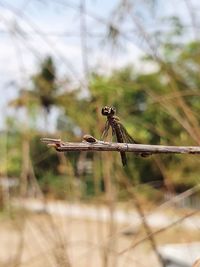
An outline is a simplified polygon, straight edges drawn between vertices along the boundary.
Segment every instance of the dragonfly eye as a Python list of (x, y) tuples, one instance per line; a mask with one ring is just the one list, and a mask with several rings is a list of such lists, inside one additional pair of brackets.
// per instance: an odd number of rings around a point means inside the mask
[(102, 108), (102, 113), (101, 111), (102, 115), (108, 116), (109, 115), (114, 115), (116, 111), (114, 107), (104, 106), (106, 107)]
[(114, 115), (116, 113), (116, 109), (113, 107), (111, 107), (110, 110), (110, 114)]
[(102, 108), (102, 113), (101, 111), (102, 115), (109, 115), (110, 113), (110, 107), (106, 106)]

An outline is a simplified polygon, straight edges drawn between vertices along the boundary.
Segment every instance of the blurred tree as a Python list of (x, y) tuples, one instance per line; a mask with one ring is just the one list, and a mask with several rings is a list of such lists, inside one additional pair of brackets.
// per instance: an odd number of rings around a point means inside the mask
[(33, 97), (39, 101), (39, 106), (43, 108), (44, 113), (45, 123), (45, 128), (47, 132), (48, 130), (48, 115), (50, 112), (51, 107), (55, 106), (59, 88), (56, 82), (56, 69), (53, 60), (50, 56), (48, 56), (41, 62), (38, 73), (32, 76), (32, 83), (33, 87), (31, 91)]
[(26, 88), (21, 89), (18, 97), (10, 102), (10, 106), (17, 108), (21, 108), (24, 110), (25, 118), (23, 122), (23, 127), (21, 132), (22, 142), (22, 157), (21, 180), (21, 194), (26, 195), (28, 187), (28, 181), (35, 181), (35, 175), (33, 165), (31, 158), (30, 144), (32, 139), (35, 135), (35, 130), (36, 124), (32, 123), (33, 119), (37, 119), (38, 108), (42, 107), (44, 111), (45, 115), (45, 129), (48, 130), (47, 119), (47, 115), (50, 111), (51, 106), (55, 105), (57, 88), (56, 83), (56, 74), (55, 67), (53, 61), (51, 57), (46, 57), (42, 63), (41, 63), (39, 72), (32, 77), (32, 87)]
[[(182, 36), (183, 30), (180, 22), (173, 18), (174, 28), (168, 33), (159, 36), (160, 50), (162, 57), (144, 57), (144, 62), (154, 63), (155, 69), (148, 73), (136, 71), (131, 65), (119, 70), (115, 70), (109, 75), (102, 75), (94, 72), (89, 75), (89, 97), (81, 97), (81, 88), (75, 88), (59, 84), (56, 78), (56, 68), (51, 57), (46, 57), (41, 64), (38, 73), (31, 77), (32, 84), (30, 88), (21, 90), (20, 96), (11, 103), (16, 106), (28, 108), (33, 118), (39, 116), (38, 108), (43, 108), (46, 118), (52, 107), (57, 107), (60, 113), (58, 120), (58, 125), (59, 136), (65, 140), (78, 140), (82, 134), (88, 133), (100, 138), (105, 122), (101, 114), (101, 108), (105, 105), (112, 105), (116, 107), (118, 114), (128, 131), (138, 142), (154, 144), (187, 145), (200, 144), (199, 118), (200, 104), (198, 97), (200, 80), (198, 76), (198, 71), (200, 62), (199, 55), (199, 41), (194, 41), (187, 44), (179, 43), (177, 38)], [(164, 181), (165, 187), (172, 188), (174, 184), (185, 187), (191, 186), (196, 183), (199, 170), (198, 158), (175, 156), (160, 156), (144, 159), (131, 155), (132, 159), (129, 163), (133, 177), (129, 178), (138, 183), (147, 183), (157, 180)], [(118, 155), (114, 153), (108, 153), (108, 155), (75, 153), (69, 155), (72, 165), (70, 175), (73, 179), (76, 175), (83, 179), (90, 186), (94, 186), (94, 176), (96, 192), (102, 190), (102, 182), (107, 174), (103, 170), (106, 163), (106, 169), (117, 179), (127, 174), (120, 172), (120, 161), (115, 160)], [(65, 161), (62, 154), (56, 170), (57, 161), (54, 156), (47, 153), (46, 163), (39, 161), (35, 166), (38, 175), (42, 176), (49, 171), (56, 176), (62, 169), (62, 175), (67, 171), (64, 167)], [(28, 143), (32, 139), (32, 151), (35, 159), (42, 153), (42, 148), (37, 145), (38, 139), (34, 139), (30, 132)], [(30, 152), (28, 147), (23, 147), (29, 152), (25, 153), (23, 162), (27, 162), (27, 156)], [(24, 143), (27, 134), (24, 127)], [(27, 119), (30, 121), (31, 116)]]

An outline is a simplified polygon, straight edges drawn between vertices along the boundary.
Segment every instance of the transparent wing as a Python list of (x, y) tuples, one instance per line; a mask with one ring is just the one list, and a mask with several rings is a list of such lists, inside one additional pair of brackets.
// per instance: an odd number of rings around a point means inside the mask
[[(121, 132), (122, 132), (124, 142), (127, 143), (132, 143), (139, 144), (139, 142), (138, 142), (129, 135), (129, 134), (125, 128), (121, 123), (119, 123)], [(139, 154), (143, 157), (147, 157), (151, 155), (151, 153), (149, 152), (144, 152), (140, 153), (137, 154)]]
[(112, 137), (115, 136), (116, 138), (116, 132), (114, 128), (112, 126)]
[(110, 129), (110, 125), (108, 121), (109, 120), (107, 120), (105, 125), (103, 133), (102, 132), (101, 140), (105, 140), (105, 139), (108, 135), (109, 127)]
[(119, 122), (118, 123), (123, 137), (124, 143), (133, 143), (137, 144), (138, 143), (135, 139), (131, 137), (123, 125)]

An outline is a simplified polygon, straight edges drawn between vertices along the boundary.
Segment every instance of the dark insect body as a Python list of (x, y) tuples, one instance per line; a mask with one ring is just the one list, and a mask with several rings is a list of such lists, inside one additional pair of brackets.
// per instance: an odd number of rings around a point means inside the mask
[[(109, 129), (111, 126), (112, 130), (112, 135), (115, 135), (118, 143), (137, 143), (128, 133), (124, 126), (121, 123), (119, 117), (115, 116), (116, 112), (116, 109), (113, 107), (106, 106), (102, 108), (102, 115), (107, 117), (107, 119), (104, 130), (102, 136), (103, 140), (108, 134)], [(122, 162), (123, 166), (127, 165), (127, 160), (126, 153), (124, 152), (120, 152)]]

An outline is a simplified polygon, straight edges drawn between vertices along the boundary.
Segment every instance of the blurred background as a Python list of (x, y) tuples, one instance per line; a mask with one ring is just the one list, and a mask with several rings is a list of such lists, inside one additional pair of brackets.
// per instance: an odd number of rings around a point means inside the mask
[[(153, 0), (70, 0), (0, 0), (0, 112), (0, 230), (1, 234), (0, 257), (0, 266), (65, 266), (69, 267), (78, 266), (190, 266), (199, 256), (200, 247), (199, 222), (200, 197), (199, 188), (200, 159), (198, 155), (156, 155), (146, 158), (139, 157), (132, 153), (128, 155), (129, 170), (125, 172), (120, 161), (120, 155), (115, 152), (79, 152), (59, 153), (39, 141), (43, 137), (57, 138), (71, 142), (81, 142), (83, 134), (90, 134), (100, 140), (105, 124), (105, 118), (101, 114), (101, 108), (106, 105), (114, 106), (121, 121), (131, 135), (139, 142), (147, 144), (185, 146), (200, 146), (200, 40), (200, 4), (198, 0), (157, 1)], [(110, 134), (106, 140), (115, 141)]]

